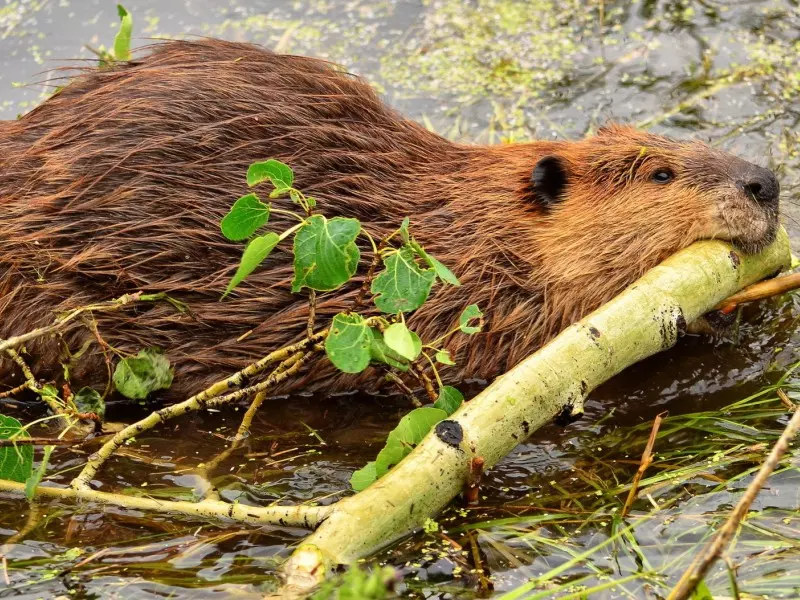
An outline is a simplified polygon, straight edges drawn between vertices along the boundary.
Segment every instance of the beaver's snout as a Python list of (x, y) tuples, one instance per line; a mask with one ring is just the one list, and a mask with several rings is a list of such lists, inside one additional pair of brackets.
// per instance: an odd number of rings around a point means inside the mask
[(766, 206), (773, 207), (777, 205), (780, 192), (780, 185), (776, 177), (770, 170), (748, 163), (748, 167), (737, 182), (744, 192), (758, 203)]
[[(714, 220), (716, 227), (715, 237), (729, 240), (742, 250), (749, 253), (759, 252), (774, 240), (779, 224), (779, 205), (780, 185), (776, 176), (772, 171), (726, 153), (714, 153), (721, 168), (717, 172), (720, 178), (717, 184), (708, 188), (716, 199), (715, 214)], [(713, 182), (713, 169), (705, 165), (705, 174), (697, 173), (701, 177), (707, 177)]]

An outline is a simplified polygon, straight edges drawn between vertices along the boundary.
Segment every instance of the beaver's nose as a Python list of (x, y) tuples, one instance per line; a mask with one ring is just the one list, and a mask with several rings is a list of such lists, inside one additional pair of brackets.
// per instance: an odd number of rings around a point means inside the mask
[(770, 170), (763, 168), (754, 165), (740, 183), (746, 193), (750, 196), (757, 202), (761, 204), (776, 204), (780, 193), (780, 186), (778, 180)]

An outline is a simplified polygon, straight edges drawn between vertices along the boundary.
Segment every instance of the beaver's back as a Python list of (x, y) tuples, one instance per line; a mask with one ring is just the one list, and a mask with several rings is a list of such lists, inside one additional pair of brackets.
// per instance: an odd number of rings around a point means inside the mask
[[(445, 208), (447, 184), (469, 159), (471, 150), (456, 146), (405, 119), (382, 103), (369, 85), (320, 60), (278, 55), (251, 45), (210, 41), (158, 43), (145, 58), (105, 70), (88, 70), (30, 114), (0, 127), (0, 195), (4, 217), (0, 258), (0, 338), (18, 334), (51, 321), (54, 312), (140, 290), (166, 292), (187, 301), (196, 319), (177, 314), (169, 305), (140, 306), (122, 315), (97, 316), (100, 333), (112, 347), (129, 353), (151, 345), (163, 347), (177, 367), (175, 396), (194, 390), (302, 335), (308, 310), (304, 297), (290, 294), (291, 255), (282, 248), (225, 302), (218, 301), (240, 258), (242, 245), (227, 242), (219, 233), (219, 221), (237, 197), (247, 192), (243, 174), (252, 162), (276, 157), (295, 169), (297, 186), (319, 197), (324, 213), (361, 218), (374, 236), (398, 225), (405, 215), (416, 216), (416, 235), (435, 250), (450, 243), (445, 234), (455, 219)], [(57, 375), (64, 348), (56, 339), (29, 343), (30, 362), (39, 375)], [(73, 378), (103, 379), (101, 347), (94, 344), (72, 369)], [(329, 317), (347, 304), (350, 287), (343, 294), (320, 299), (320, 319)], [(79, 351), (89, 332), (77, 329), (65, 340), (71, 352)], [(270, 228), (280, 232), (292, 223), (274, 214)], [(448, 305), (443, 329), (451, 324), (450, 314), (459, 307)], [(3, 361), (0, 374), (6, 375), (12, 364)]]

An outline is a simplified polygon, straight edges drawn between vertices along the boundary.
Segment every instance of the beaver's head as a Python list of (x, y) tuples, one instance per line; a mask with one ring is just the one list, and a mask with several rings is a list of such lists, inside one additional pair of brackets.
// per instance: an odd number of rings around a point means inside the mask
[(531, 169), (531, 187), (534, 205), (539, 206), (544, 219), (535, 235), (537, 273), (546, 289), (564, 288), (564, 318), (570, 321), (597, 307), (667, 256), (699, 239), (725, 239), (746, 252), (757, 252), (773, 241), (778, 225), (779, 183), (771, 171), (696, 141), (678, 141), (614, 124), (581, 141), (551, 144)]
[(535, 198), (556, 214), (561, 210), (580, 210), (583, 217), (595, 217), (616, 222), (623, 216), (630, 218), (631, 225), (643, 225), (642, 220), (658, 218), (662, 226), (670, 227), (688, 214), (693, 224), (691, 229), (696, 238), (716, 238), (728, 240), (746, 252), (758, 252), (774, 239), (778, 223), (779, 182), (771, 171), (696, 141), (684, 142), (646, 133), (629, 127), (614, 125), (600, 130), (596, 136), (566, 147), (564, 154), (554, 153), (539, 160), (531, 174)]

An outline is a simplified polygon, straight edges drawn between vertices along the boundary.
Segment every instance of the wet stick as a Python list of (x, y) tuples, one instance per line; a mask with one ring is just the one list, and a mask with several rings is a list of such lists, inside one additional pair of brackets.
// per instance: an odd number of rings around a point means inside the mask
[(566, 410), (573, 416), (581, 415), (584, 399), (594, 388), (634, 363), (674, 345), (686, 326), (733, 293), (789, 265), (788, 235), (782, 230), (774, 243), (759, 255), (746, 255), (733, 261), (730, 245), (720, 241), (701, 241), (667, 259), (606, 305), (563, 331), (559, 336), (511, 370), (437, 426), (407, 457), (371, 486), (355, 496), (340, 501), (319, 528), (300, 545), (284, 567), (287, 595), (304, 596), (337, 564), (349, 564), (422, 527), (424, 521), (442, 510), (467, 484), (473, 457), (482, 457), (488, 470), (533, 432)]
[(800, 288), (800, 272), (786, 275), (754, 284), (729, 297), (714, 308), (726, 314), (732, 313), (740, 304), (764, 299), (792, 291), (796, 289)]
[[(256, 525), (263, 525), (267, 524), (313, 528), (330, 513), (332, 507), (299, 505), (293, 506), (277, 506), (255, 507), (243, 504), (212, 500), (205, 500), (197, 502), (185, 501), (172, 501), (122, 494), (103, 492), (91, 489), (60, 488), (39, 486), (35, 490), (35, 497), (90, 502), (98, 504), (166, 514), (173, 513), (206, 519), (225, 520)], [(25, 495), (25, 484), (6, 480), (0, 480), (0, 491)]]
[(655, 417), (650, 435), (641, 459), (640, 464), (635, 475), (630, 489), (621, 513), (623, 518), (627, 516), (631, 506), (637, 495), (639, 483), (645, 472), (652, 462), (653, 458), (652, 452), (660, 426), (667, 413), (663, 412)]
[(723, 526), (694, 562), (684, 573), (678, 583), (668, 596), (668, 600), (683, 600), (690, 597), (695, 588), (725, 549), (747, 513), (752, 503), (776, 467), (787, 450), (791, 441), (796, 435), (800, 429), (800, 410), (795, 410), (783, 433), (775, 444), (751, 483)]

